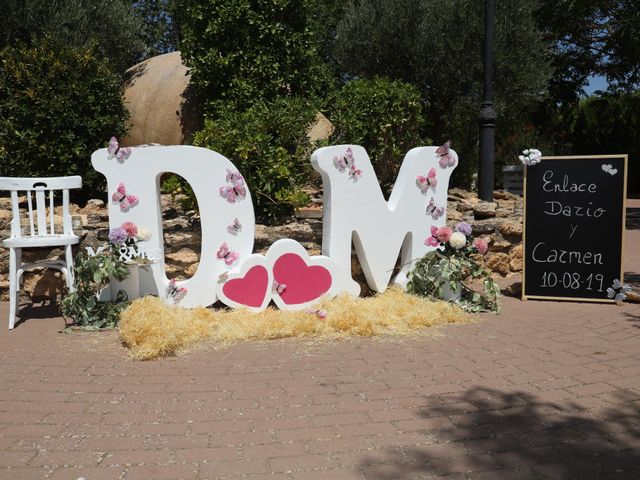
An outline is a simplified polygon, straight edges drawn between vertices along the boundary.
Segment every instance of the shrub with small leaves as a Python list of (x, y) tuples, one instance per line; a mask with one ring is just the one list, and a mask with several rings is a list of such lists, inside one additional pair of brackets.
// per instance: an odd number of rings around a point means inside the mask
[(335, 144), (359, 144), (366, 148), (383, 189), (389, 192), (394, 182), (405, 154), (412, 148), (431, 143), (425, 136), (420, 92), (415, 86), (401, 81), (393, 81), (380, 76), (372, 80), (361, 79), (348, 82), (336, 95), (330, 107), (330, 118), (336, 129), (330, 140)]
[(79, 194), (89, 198), (104, 188), (104, 178), (93, 169), (90, 159), (92, 151), (106, 146), (106, 142), (112, 135), (123, 136), (128, 115), (123, 103), (121, 81), (118, 75), (112, 72), (105, 61), (95, 55), (92, 49), (75, 47), (49, 38), (33, 40), (31, 46), (6, 47), (0, 51), (0, 175), (19, 176), (48, 176), (79, 175), (83, 176), (83, 189)]
[(232, 107), (220, 111), (219, 117), (214, 120), (207, 120), (203, 129), (195, 135), (194, 144), (216, 151), (230, 159), (236, 166), (244, 177), (250, 179), (250, 186), (257, 217), (260, 221), (273, 222), (280, 216), (290, 214), (294, 207), (306, 204), (308, 198), (301, 188), (309, 179), (310, 169), (310, 158), (313, 147), (307, 137), (307, 130), (315, 118), (317, 110), (314, 103), (297, 97), (283, 97), (270, 102), (259, 102), (245, 111), (237, 111)]

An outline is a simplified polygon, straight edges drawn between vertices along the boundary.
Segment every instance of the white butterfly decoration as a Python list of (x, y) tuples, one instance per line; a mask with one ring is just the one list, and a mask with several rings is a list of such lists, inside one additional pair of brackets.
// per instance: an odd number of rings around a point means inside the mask
[(272, 286), (272, 291), (280, 295), (281, 294), (286, 290), (286, 284), (282, 284), (274, 280)]
[(179, 287), (176, 283), (176, 279), (171, 279), (166, 289), (166, 296), (173, 299), (175, 303), (179, 303), (183, 299), (187, 292), (187, 287)]
[(444, 213), (444, 207), (436, 205), (434, 197), (431, 197), (431, 198), (428, 205), (427, 204), (426, 211), (427, 215), (431, 215), (434, 221), (435, 220), (439, 219)]
[(621, 283), (619, 279), (614, 279), (611, 287), (607, 287), (607, 297), (615, 300), (619, 304), (623, 302), (626, 298), (629, 291), (631, 291), (631, 286)]
[(237, 235), (242, 229), (242, 225), (238, 218), (234, 218), (234, 220), (232, 224), (227, 227), (228, 232), (234, 235)]

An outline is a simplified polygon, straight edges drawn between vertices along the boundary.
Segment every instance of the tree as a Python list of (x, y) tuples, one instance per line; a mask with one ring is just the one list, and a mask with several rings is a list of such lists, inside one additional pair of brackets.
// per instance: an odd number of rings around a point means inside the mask
[(246, 109), (259, 100), (269, 101), (281, 96), (322, 94), (331, 83), (330, 74), (318, 55), (317, 42), (309, 25), (311, 0), (268, 0), (257, 2), (249, 0), (239, 0), (232, 2), (224, 0), (176, 0), (175, 10), (180, 13), (176, 18), (180, 34), (180, 48), (183, 60), (191, 69), (193, 82), (205, 104), (205, 114), (209, 114), (222, 104), (226, 110), (230, 104), (238, 110)]
[(170, 52), (176, 50), (179, 36), (176, 22), (172, 19), (175, 13), (173, 6), (173, 0), (139, 0), (133, 3), (136, 16), (140, 19), (141, 25), (140, 35), (145, 47), (143, 54), (143, 58), (148, 58), (153, 56)]
[(537, 15), (538, 23), (546, 38), (553, 46), (553, 65), (556, 72), (550, 83), (550, 94), (555, 101), (569, 104), (577, 101), (587, 83), (589, 75), (601, 75), (606, 77), (613, 89), (631, 91), (640, 85), (640, 39), (637, 34), (640, 29), (640, 0), (542, 0)]
[(126, 0), (50, 0), (46, 1), (36, 0), (3, 0), (0, 4), (0, 48), (21, 43), (28, 44), (46, 35), (56, 39), (61, 43), (81, 47), (94, 47), (95, 54), (108, 60), (113, 70), (120, 73), (141, 60), (145, 50), (145, 45), (141, 36), (142, 24), (140, 17), (136, 16), (131, 2)]
[(594, 96), (581, 100), (577, 106), (571, 127), (571, 139), (575, 154), (601, 154), (624, 153), (629, 154), (628, 171), (628, 192), (637, 193), (640, 189), (640, 140), (637, 133), (640, 129), (640, 93), (634, 93), (607, 94), (600, 96)]
[[(482, 91), (482, 76), (483, 2), (460, 0), (442, 0), (435, 2), (424, 2), (420, 0), (362, 0), (351, 5), (337, 27), (335, 54), (345, 75), (370, 78), (382, 75), (412, 83), (418, 86), (425, 101), (429, 135), (437, 142), (451, 139), (461, 158), (461, 166), (454, 172), (455, 180), (468, 182), (476, 167), (478, 132), (477, 118)], [(497, 141), (513, 136), (521, 127), (528, 115), (528, 109), (544, 95), (551, 72), (549, 46), (540, 35), (533, 16), (539, 6), (536, 0), (504, 0), (497, 3), (495, 46), (495, 101), (499, 124)]]

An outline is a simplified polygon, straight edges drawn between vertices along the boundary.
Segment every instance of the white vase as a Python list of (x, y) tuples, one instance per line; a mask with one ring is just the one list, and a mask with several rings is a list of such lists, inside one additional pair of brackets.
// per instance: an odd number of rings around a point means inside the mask
[(457, 303), (461, 299), (462, 291), (462, 286), (460, 282), (458, 282), (458, 287), (454, 290), (450, 287), (450, 283), (447, 281), (442, 284), (442, 299), (446, 301)]
[(143, 264), (139, 266), (139, 296), (152, 295), (158, 295), (158, 290), (157, 286), (155, 282), (153, 268), (151, 264)]
[(122, 290), (127, 294), (128, 300), (133, 300), (140, 297), (139, 280), (139, 266), (136, 264), (129, 264), (127, 265), (129, 272), (128, 277), (121, 281), (114, 278), (110, 279), (111, 299), (116, 300), (119, 291)]

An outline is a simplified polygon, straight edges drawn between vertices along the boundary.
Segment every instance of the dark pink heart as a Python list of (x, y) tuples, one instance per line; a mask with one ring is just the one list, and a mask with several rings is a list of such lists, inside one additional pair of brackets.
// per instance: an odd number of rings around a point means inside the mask
[(257, 308), (261, 307), (269, 289), (268, 280), (268, 270), (263, 266), (257, 265), (250, 268), (243, 277), (227, 280), (222, 289), (225, 296), (230, 300), (242, 305)]
[(325, 267), (319, 266), (308, 266), (303, 259), (299, 255), (292, 253), (286, 253), (279, 257), (274, 264), (273, 269), (274, 280), (280, 284), (286, 285), (285, 289), (280, 295), (283, 302), (290, 305), (307, 303), (317, 299), (327, 292), (330, 288), (332, 284), (332, 278), (330, 273)]

